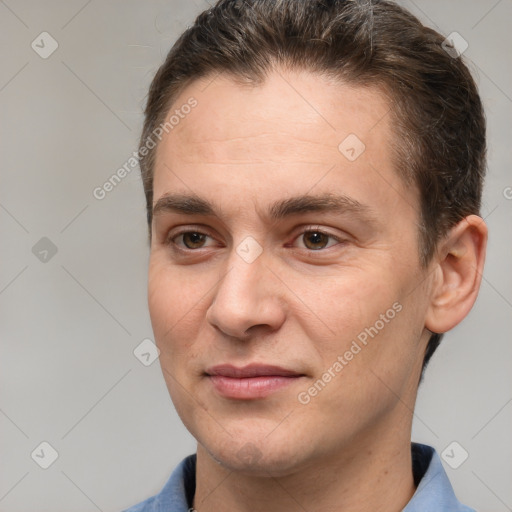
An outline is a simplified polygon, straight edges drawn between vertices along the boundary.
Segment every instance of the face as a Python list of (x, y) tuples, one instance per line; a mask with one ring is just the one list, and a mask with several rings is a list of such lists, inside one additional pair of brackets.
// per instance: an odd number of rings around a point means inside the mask
[[(387, 98), (378, 90), (330, 82), (314, 74), (282, 71), (272, 73), (261, 87), (242, 86), (223, 76), (192, 83), (177, 100), (171, 110), (181, 109), (180, 119), (158, 145), (154, 178), (154, 207), (148, 293), (150, 314), (164, 377), (179, 416), (203, 449), (227, 468), (256, 474), (268, 471), (282, 476), (339, 454), (350, 455), (365, 447), (401, 436), (409, 442), (411, 414), (428, 334), (425, 327), (429, 279), (418, 258), (418, 191), (404, 185), (394, 169), (392, 157), (393, 134)], [(182, 108), (194, 98), (195, 108)]]

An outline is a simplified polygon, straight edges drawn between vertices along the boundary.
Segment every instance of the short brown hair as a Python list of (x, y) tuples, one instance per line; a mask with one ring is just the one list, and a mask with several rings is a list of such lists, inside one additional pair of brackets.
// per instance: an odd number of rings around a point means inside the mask
[[(355, 85), (380, 87), (392, 101), (391, 115), (395, 132), (393, 150), (396, 169), (405, 182), (414, 184), (419, 191), (419, 234), (420, 260), (425, 267), (434, 255), (437, 243), (455, 224), (469, 214), (479, 214), (485, 166), (485, 117), (476, 85), (466, 65), (443, 46), (444, 37), (421, 23), (416, 17), (394, 3), (386, 0), (219, 0), (214, 6), (201, 13), (175, 43), (152, 81), (145, 110), (145, 120), (139, 148), (139, 156), (147, 206), (147, 217), (151, 239), (154, 164), (156, 148), (140, 153), (158, 126), (162, 125), (177, 96), (194, 80), (224, 73), (243, 83), (262, 84), (270, 71), (277, 66), (309, 71)], [(441, 340), (442, 334), (432, 333), (424, 357), (422, 373)]]

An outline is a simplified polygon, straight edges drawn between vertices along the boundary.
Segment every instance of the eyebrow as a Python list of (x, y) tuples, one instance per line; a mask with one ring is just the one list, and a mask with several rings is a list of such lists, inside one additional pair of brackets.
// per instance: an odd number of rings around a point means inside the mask
[[(311, 212), (332, 212), (340, 214), (352, 214), (369, 223), (375, 222), (377, 217), (375, 213), (371, 208), (348, 196), (329, 193), (317, 195), (306, 194), (276, 201), (269, 206), (266, 216), (273, 221)], [(153, 216), (157, 216), (167, 212), (189, 215), (213, 216), (220, 219), (222, 215), (222, 209), (211, 202), (194, 194), (174, 194), (168, 193), (158, 199), (153, 208)]]

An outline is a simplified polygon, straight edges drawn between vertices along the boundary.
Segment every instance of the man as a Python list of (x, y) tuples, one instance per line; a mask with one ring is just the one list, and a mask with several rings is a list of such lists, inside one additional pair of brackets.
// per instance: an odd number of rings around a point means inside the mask
[(485, 163), (485, 121), (475, 84), (461, 59), (443, 49), (443, 38), (393, 3), (384, 1), (222, 0), (201, 15), (177, 41), (151, 84), (139, 152), (147, 202), (150, 243), (148, 302), (164, 378), (181, 419), (198, 443), (197, 451), (178, 466), (161, 492), (129, 511), (401, 511), (471, 511), (457, 500), (434, 448), (411, 442), (412, 415), (421, 374), (444, 333), (459, 323), (470, 311), (479, 290), (487, 238), (486, 225), (478, 215)]

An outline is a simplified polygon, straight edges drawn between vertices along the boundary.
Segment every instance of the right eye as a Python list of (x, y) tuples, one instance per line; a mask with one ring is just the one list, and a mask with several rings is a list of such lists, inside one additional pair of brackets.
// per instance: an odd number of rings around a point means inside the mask
[[(174, 244), (180, 251), (195, 251), (193, 250), (204, 248), (204, 243), (206, 238), (211, 238), (208, 234), (195, 230), (190, 230), (186, 231), (184, 230), (178, 233), (175, 233), (167, 239), (167, 245)], [(181, 244), (176, 241), (181, 239)]]

